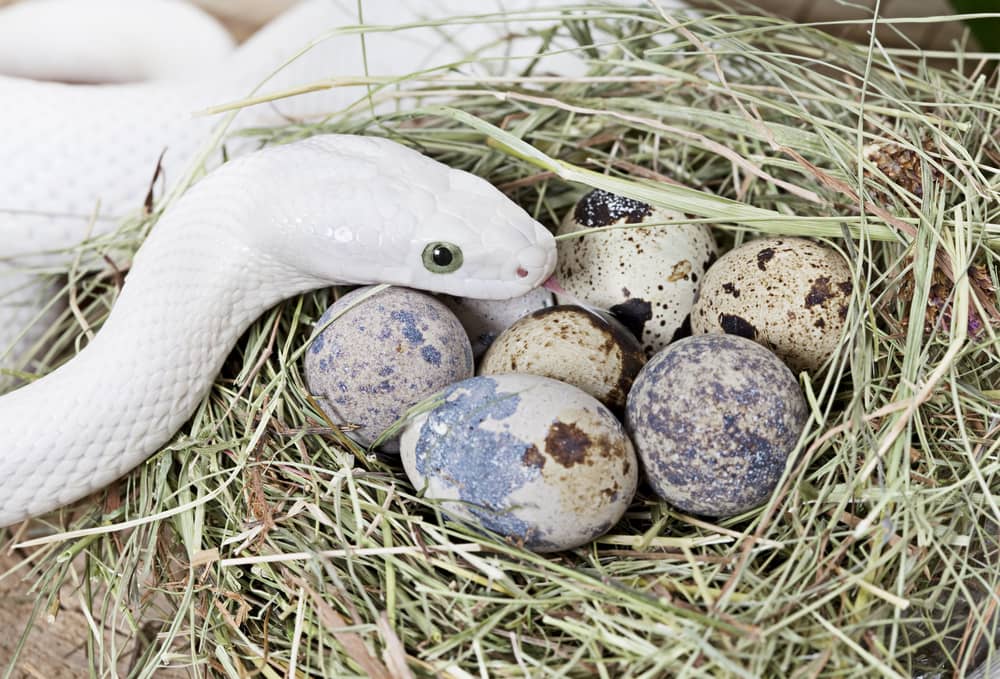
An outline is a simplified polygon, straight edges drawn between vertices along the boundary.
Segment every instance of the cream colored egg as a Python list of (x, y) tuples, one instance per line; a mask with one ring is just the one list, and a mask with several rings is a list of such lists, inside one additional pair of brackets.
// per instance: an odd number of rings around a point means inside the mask
[(707, 271), (692, 317), (693, 333), (725, 333), (743, 336), (769, 348), (795, 371), (818, 371), (835, 351), (842, 336), (853, 290), (853, 275), (843, 256), (830, 247), (800, 238), (771, 238), (751, 241), (726, 254)]
[[(706, 269), (716, 258), (717, 248), (710, 229), (704, 225), (678, 223), (673, 225), (628, 228), (598, 231), (559, 241), (556, 279), (568, 295), (556, 297), (560, 303), (582, 302), (608, 311), (621, 321), (641, 342), (647, 357), (688, 331), (690, 314), (701, 279)], [(566, 216), (558, 231), (560, 235), (583, 232), (600, 227), (651, 223), (684, 222), (683, 215), (600, 190), (593, 190), (580, 199), (571, 213)]]
[(612, 409), (622, 409), (633, 380), (645, 362), (645, 356), (638, 341), (627, 329), (611, 317), (571, 305), (561, 305), (537, 311), (517, 321), (497, 338), (483, 358), (479, 368), (480, 375), (519, 373), (539, 375), (556, 379), (578, 387)]

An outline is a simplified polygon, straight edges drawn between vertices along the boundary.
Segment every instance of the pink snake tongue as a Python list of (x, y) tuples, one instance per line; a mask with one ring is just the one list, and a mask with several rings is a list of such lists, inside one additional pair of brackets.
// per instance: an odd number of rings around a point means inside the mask
[(592, 313), (599, 315), (609, 313), (593, 305), (585, 302), (563, 288), (554, 276), (550, 276), (542, 285), (542, 287), (562, 297), (566, 300), (577, 306), (581, 307)]
[(573, 297), (563, 289), (554, 276), (550, 276), (542, 285), (542, 287), (551, 291), (556, 294)]

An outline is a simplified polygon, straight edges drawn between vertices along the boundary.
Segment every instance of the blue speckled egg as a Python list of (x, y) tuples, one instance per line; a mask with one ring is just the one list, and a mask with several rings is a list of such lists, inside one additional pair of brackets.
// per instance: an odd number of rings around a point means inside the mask
[[(358, 425), (349, 435), (363, 445), (369, 445), (411, 406), (448, 385), (471, 376), (474, 368), (470, 342), (460, 322), (441, 302), (428, 295), (407, 288), (391, 287), (359, 303), (358, 299), (372, 289), (364, 287), (345, 295), (328, 309), (318, 322), (317, 327), (327, 326), (309, 346), (305, 360), (305, 372), (308, 388), (333, 423)], [(340, 316), (327, 325), (330, 320), (342, 312)]]
[(686, 512), (718, 517), (735, 515), (761, 505), (772, 493), (808, 419), (807, 403), (793, 374), (777, 356), (749, 339), (733, 335), (700, 335), (678, 341), (655, 355), (640, 372), (627, 399), (626, 424), (652, 488), (662, 497)]
[(524, 373), (469, 378), (442, 391), (440, 405), (412, 419), (399, 440), (402, 461), (410, 481), (429, 498), (445, 501), (442, 508), (451, 516), (499, 534), (531, 550), (546, 552), (573, 548), (601, 536), (619, 521), (632, 500), (637, 485), (637, 463), (633, 448), (620, 423), (606, 407), (580, 389), (549, 378)]

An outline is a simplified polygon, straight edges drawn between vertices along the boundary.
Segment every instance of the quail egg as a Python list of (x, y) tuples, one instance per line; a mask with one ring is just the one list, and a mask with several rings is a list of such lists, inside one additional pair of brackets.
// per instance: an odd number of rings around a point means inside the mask
[(836, 350), (842, 336), (853, 289), (853, 275), (843, 256), (830, 247), (800, 238), (768, 238), (749, 242), (725, 254), (706, 273), (692, 316), (693, 333), (725, 333), (743, 336), (770, 348), (796, 372), (819, 370)]
[(721, 517), (739, 514), (762, 504), (774, 490), (806, 424), (808, 413), (806, 401), (792, 372), (773, 353), (750, 340), (735, 335), (711, 334), (690, 337), (676, 342), (653, 357), (640, 372), (629, 395), (626, 411), (626, 424), (653, 490), (660, 496), (687, 513)]
[(359, 302), (372, 288), (366, 287), (350, 292), (335, 303), (323, 315), (317, 325), (324, 328), (310, 344), (305, 356), (305, 374), (308, 387), (333, 424), (355, 426), (347, 434), (363, 445), (369, 446), (410, 407), (449, 384), (473, 376), (474, 366), (470, 343), (463, 327), (451, 311), (435, 298), (407, 288), (391, 287)]
[(620, 520), (631, 501), (637, 485), (637, 466), (633, 448), (620, 423), (602, 404), (576, 387), (541, 376), (511, 374), (475, 377), (448, 387), (440, 396), (438, 406), (413, 418), (401, 435), (400, 450), (405, 472), (416, 489), (425, 491), (425, 497), (442, 501), (442, 509), (455, 518), (501, 535), (529, 549), (542, 552), (570, 549), (600, 537)]
[[(688, 334), (690, 313), (701, 277), (716, 257), (716, 245), (710, 229), (704, 225), (678, 223), (671, 225), (625, 228), (592, 233), (559, 241), (556, 279), (568, 295), (556, 295), (560, 303), (580, 302), (607, 310), (622, 322), (641, 342), (646, 355), (650, 356), (676, 338)], [(593, 190), (582, 197), (558, 229), (559, 235), (582, 232), (598, 227), (634, 225), (684, 221), (683, 215), (600, 190)]]
[(630, 332), (611, 316), (590, 311), (578, 306), (561, 305), (537, 311), (517, 321), (497, 338), (480, 363), (479, 374), (529, 373), (558, 379), (580, 388), (613, 410), (619, 411), (625, 406), (625, 399), (634, 378), (646, 360), (640, 344)]
[(469, 335), (474, 355), (477, 359), (483, 355), (497, 337), (517, 320), (530, 313), (553, 305), (553, 294), (546, 289), (539, 287), (524, 295), (506, 300), (483, 300), (442, 295), (439, 297), (457, 316)]

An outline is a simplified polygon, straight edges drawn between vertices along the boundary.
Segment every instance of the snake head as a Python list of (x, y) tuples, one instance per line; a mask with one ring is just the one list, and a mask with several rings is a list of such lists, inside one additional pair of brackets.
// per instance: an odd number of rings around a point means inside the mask
[(503, 194), (483, 179), (460, 170), (448, 170), (448, 187), (440, 189), (435, 196), (435, 214), (416, 226), (408, 258), (416, 264), (406, 285), (459, 296), (486, 299), (504, 299), (522, 295), (543, 284), (552, 273), (556, 262), (555, 241), (551, 233)]
[(271, 221), (280, 226), (266, 247), (298, 270), (333, 284), (364, 284), (387, 283), (472, 298), (505, 299), (520, 296), (541, 285), (553, 272), (556, 260), (555, 240), (551, 233), (487, 181), (469, 173), (456, 170), (388, 139), (345, 135), (321, 135), (272, 151), (276, 159), (295, 151), (295, 163), (281, 162), (282, 172), (272, 171), (274, 185), (267, 191), (275, 198), (267, 200), (278, 211)]

